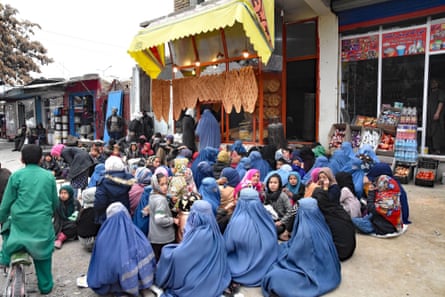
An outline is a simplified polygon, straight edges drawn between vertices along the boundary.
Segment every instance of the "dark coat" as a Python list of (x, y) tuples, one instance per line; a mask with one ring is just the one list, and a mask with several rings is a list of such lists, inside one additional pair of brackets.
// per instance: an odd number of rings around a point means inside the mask
[(120, 202), (130, 211), (129, 192), (131, 188), (135, 181), (132, 176), (124, 171), (108, 171), (97, 183), (94, 203), (95, 215), (96, 213), (95, 220), (97, 224), (101, 224), (105, 221), (106, 217), (106, 210), (109, 205), (114, 202)]
[(84, 172), (88, 170), (92, 167), (95, 166), (96, 162), (90, 155), (86, 150), (76, 147), (67, 147), (67, 146), (63, 148), (61, 155), (65, 162), (68, 163), (70, 168), (67, 177), (68, 180), (71, 180)]
[(184, 115), (183, 119), (182, 120), (182, 133), (183, 131), (182, 140), (183, 145), (187, 146), (188, 148), (194, 152), (196, 151), (195, 136), (195, 120), (189, 115)]
[(349, 215), (340, 204), (329, 199), (328, 191), (325, 191), (320, 188), (316, 188), (312, 196), (318, 201), (318, 205), (325, 218), (328, 225), (331, 231), (334, 243), (340, 260), (344, 261), (352, 256), (356, 247), (355, 228)]

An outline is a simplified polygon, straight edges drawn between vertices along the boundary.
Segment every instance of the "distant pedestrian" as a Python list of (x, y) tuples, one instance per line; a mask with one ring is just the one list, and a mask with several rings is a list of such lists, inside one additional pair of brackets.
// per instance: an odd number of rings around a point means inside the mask
[(112, 114), (107, 118), (106, 123), (106, 127), (111, 140), (112, 139), (113, 139), (117, 141), (123, 137), (124, 120), (123, 120), (121, 116), (118, 115), (118, 109), (114, 106), (112, 109)]
[(205, 109), (202, 114), (196, 128), (196, 134), (199, 138), (199, 151), (207, 147), (211, 147), (219, 149), (221, 142), (220, 126), (218, 121), (209, 109)]
[(194, 117), (194, 110), (190, 108), (185, 112), (185, 113), (182, 120), (182, 144), (184, 145), (193, 152), (197, 151), (196, 147), (196, 143), (195, 134), (196, 123)]

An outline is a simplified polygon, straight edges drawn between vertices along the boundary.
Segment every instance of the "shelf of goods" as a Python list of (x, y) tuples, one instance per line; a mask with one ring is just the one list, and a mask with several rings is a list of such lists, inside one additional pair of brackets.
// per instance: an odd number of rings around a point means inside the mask
[(65, 143), (68, 136), (69, 125), (68, 122), (68, 116), (66, 115), (62, 115), (60, 116), (55, 116), (54, 121), (55, 119), (55, 125), (54, 138), (53, 140), (55, 144), (64, 143)]
[(397, 127), (396, 140), (396, 144), (395, 159), (404, 162), (414, 164), (414, 166), (417, 161), (418, 156), (417, 143), (417, 112), (416, 108), (406, 107), (402, 109), (400, 123)]

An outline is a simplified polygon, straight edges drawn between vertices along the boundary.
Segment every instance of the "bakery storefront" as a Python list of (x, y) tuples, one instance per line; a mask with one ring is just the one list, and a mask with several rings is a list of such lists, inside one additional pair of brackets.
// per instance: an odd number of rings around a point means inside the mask
[(129, 53), (136, 61), (140, 68), (151, 78), (152, 106), (156, 119), (168, 121), (171, 115), (175, 121), (179, 121), (187, 108), (211, 108), (220, 123), (223, 142), (230, 142), (239, 139), (248, 142), (262, 143), (267, 137), (267, 125), (273, 121), (281, 122), (284, 107), (281, 103), (284, 91), (281, 85), (281, 67), (274, 68), (275, 63), (273, 58), (275, 34), (273, 1), (264, 1), (232, 0), (214, 2), (153, 21), (138, 33), (130, 46)]
[[(417, 126), (417, 140), (419, 155), (445, 155), (445, 109), (442, 113), (440, 120), (431, 119), (437, 109), (437, 99), (434, 99), (434, 88), (437, 81), (440, 87), (445, 93), (445, 22), (445, 7), (442, 1), (391, 1), (339, 14), (341, 66), (340, 75), (340, 98), (343, 117), (353, 124), (358, 121), (375, 118), (387, 107), (399, 107), (403, 116), (416, 117), (416, 121), (409, 123)], [(441, 122), (437, 126), (435, 120)]]

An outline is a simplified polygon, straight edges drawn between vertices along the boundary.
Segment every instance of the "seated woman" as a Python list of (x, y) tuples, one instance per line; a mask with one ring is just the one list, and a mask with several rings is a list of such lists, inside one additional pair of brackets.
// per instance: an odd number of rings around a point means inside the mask
[(353, 180), (352, 174), (347, 172), (338, 172), (335, 177), (340, 188), (340, 203), (346, 211), (350, 216), (351, 218), (356, 217), (361, 217), (361, 207), (360, 202), (355, 193), (354, 185)]
[(77, 215), (80, 209), (80, 205), (79, 201), (74, 199), (74, 192), (73, 188), (69, 185), (65, 185), (60, 188), (59, 193), (59, 204), (54, 215), (53, 223), (56, 236), (56, 239), (54, 243), (54, 248), (60, 249), (62, 245), (65, 240), (72, 240), (77, 238), (77, 227), (76, 223)]
[(281, 244), (278, 259), (271, 267), (263, 279), (262, 284), (262, 291), (264, 297), (275, 296), (320, 296), (336, 288), (341, 283), (341, 273), (340, 264), (335, 246), (328, 226), (323, 215), (317, 205), (317, 201), (312, 198), (299, 199), (299, 208), (295, 219), (292, 238), (288, 241)]
[(234, 169), (230, 167), (227, 167), (222, 170), (218, 183), (221, 197), (220, 207), (218, 208), (216, 218), (222, 234), (224, 232), (226, 227), (234, 210), (236, 204), (235, 201), (234, 192), (235, 188), (240, 181), (239, 173)]
[(276, 261), (278, 254), (278, 247), (277, 236), (275, 226), (273, 221), (259, 199), (258, 192), (253, 189), (248, 188), (241, 190), (235, 210), (224, 234), (228, 256), (228, 262), (232, 277), (232, 289), (238, 288), (239, 284), (247, 286), (259, 286), (263, 278), (271, 265)]
[(146, 236), (133, 224), (127, 209), (121, 202), (114, 202), (107, 207), (106, 214), (106, 220), (101, 227), (95, 243), (88, 268), (87, 279), (88, 286), (96, 293), (102, 295), (111, 294), (120, 296), (122, 295), (139, 296), (140, 290), (149, 289), (153, 284), (154, 273), (156, 266), (155, 257), (149, 241)]
[(217, 296), (221, 296), (230, 283), (231, 277), (228, 265), (224, 241), (217, 224), (210, 203), (203, 200), (197, 200), (192, 205), (185, 229), (184, 237), (182, 242), (178, 244), (171, 244), (164, 246), (157, 268), (155, 279), (158, 286), (165, 290), (165, 296), (195, 296), (200, 297)]
[[(393, 177), (393, 173), (391, 167), (386, 163), (380, 162), (373, 165), (370, 169), (366, 176), (370, 181), (375, 181), (379, 175), (385, 175)], [(398, 180), (394, 179), (397, 183), (399, 187), (400, 191), (400, 200), (402, 215), (403, 224), (410, 224), (409, 215), (409, 206), (407, 194), (404, 188)]]
[(400, 200), (400, 188), (396, 180), (389, 176), (385, 175), (379, 175), (375, 182), (370, 184), (368, 188), (367, 205), (367, 210), (368, 214), (362, 218), (354, 218), (353, 221), (356, 226), (361, 232), (385, 237), (394, 235), (396, 236), (402, 234), (405, 230), (402, 220), (402, 212)]
[(349, 215), (339, 203), (332, 201), (329, 197), (328, 182), (324, 182), (326, 183), (314, 190), (313, 197), (317, 200), (319, 208), (323, 214), (331, 232), (340, 262), (349, 259), (354, 253), (356, 246), (355, 227)]
[(271, 215), (271, 216), (275, 223), (277, 235), (278, 235), (280, 240), (288, 240), (291, 232), (292, 232), (293, 222), (295, 216), (296, 210), (291, 204), (289, 200), (288, 195), (282, 191), (282, 180), (279, 174), (275, 172), (271, 172), (266, 178), (266, 192), (264, 201), (264, 205)]
[(339, 185), (338, 185), (334, 175), (329, 167), (322, 167), (320, 170), (318, 175), (319, 179), (319, 184), (323, 186), (328, 185), (328, 197), (331, 201), (336, 203), (339, 204), (340, 202), (340, 197), (341, 191)]
[(241, 180), (239, 184), (235, 187), (234, 193), (234, 197), (237, 198), (239, 193), (241, 189), (246, 188), (248, 187), (253, 188), (259, 193), (261, 202), (262, 201), (264, 201), (264, 187), (260, 180), (260, 172), (258, 169), (254, 169), (252, 168), (247, 171), (244, 176)]

